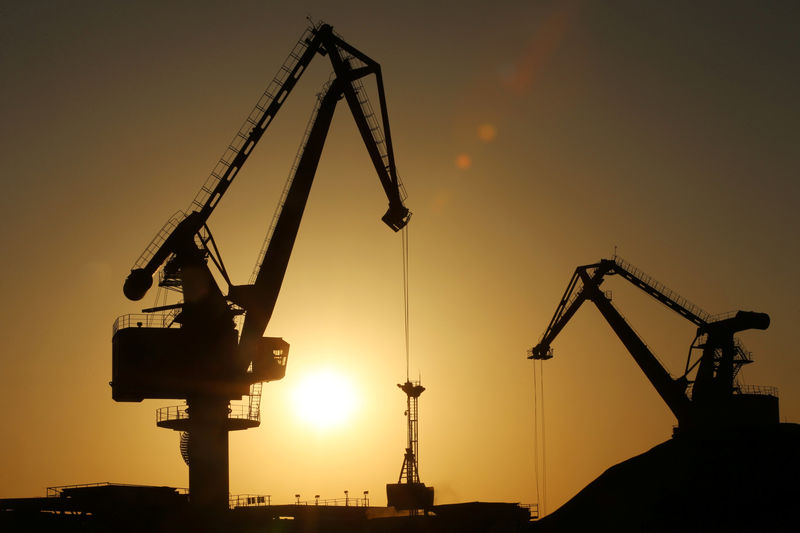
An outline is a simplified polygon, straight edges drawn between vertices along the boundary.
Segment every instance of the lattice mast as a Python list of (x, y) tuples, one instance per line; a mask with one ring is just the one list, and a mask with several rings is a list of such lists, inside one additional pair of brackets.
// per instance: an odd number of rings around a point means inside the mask
[(407, 442), (403, 463), (397, 484), (386, 484), (388, 506), (394, 507), (399, 510), (407, 510), (412, 516), (417, 514), (420, 509), (426, 512), (433, 506), (434, 492), (433, 487), (427, 487), (420, 481), (418, 463), (418, 403), (419, 397), (425, 389), (419, 382), (412, 382), (409, 377), (410, 360), (409, 339), (408, 257), (408, 233), (406, 228), (402, 231), (403, 265), (403, 279), (405, 314), (406, 383), (396, 385), (407, 395), (407, 408), (405, 413), (407, 420)]
[(405, 452), (403, 464), (398, 481), (400, 483), (416, 484), (420, 483), (419, 479), (418, 456), (418, 403), (419, 397), (425, 389), (419, 382), (406, 381), (404, 384), (398, 384), (398, 386), (407, 396), (407, 408), (406, 412), (407, 422), (407, 446)]

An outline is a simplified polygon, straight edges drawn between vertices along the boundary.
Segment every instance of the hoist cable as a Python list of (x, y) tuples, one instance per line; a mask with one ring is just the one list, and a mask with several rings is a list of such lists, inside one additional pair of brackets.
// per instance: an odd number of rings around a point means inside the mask
[(540, 496), (539, 457), (539, 433), (538, 428), (539, 424), (537, 394), (537, 381), (536, 362), (534, 359), (533, 366), (533, 402), (534, 424), (534, 469), (535, 481), (537, 514), (540, 503)]
[(540, 402), (542, 446), (542, 516), (546, 515), (547, 505), (546, 493), (547, 489), (546, 448), (545, 423), (544, 408), (544, 391), (543, 370), (543, 366), (542, 366), (539, 373), (540, 385), (539, 389), (541, 398)]
[(403, 259), (403, 286), (404, 308), (405, 345), (406, 369), (407, 382), (410, 382), (410, 353), (409, 330), (409, 275), (408, 252), (408, 226), (405, 226), (401, 231), (402, 261)]
[[(539, 518), (543, 517), (546, 513), (546, 443), (545, 432), (544, 399), (543, 368), (540, 361), (534, 360), (534, 449), (534, 464), (536, 491), (537, 509), (542, 509), (539, 514)], [(539, 366), (539, 370), (537, 375), (537, 366)]]

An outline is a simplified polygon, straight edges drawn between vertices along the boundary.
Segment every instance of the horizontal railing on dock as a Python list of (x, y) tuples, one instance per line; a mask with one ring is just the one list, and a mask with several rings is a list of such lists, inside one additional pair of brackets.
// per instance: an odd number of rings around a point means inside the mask
[(296, 497), (295, 502), (280, 504), (273, 503), (271, 495), (264, 495), (242, 494), (240, 495), (230, 495), (229, 500), (229, 508), (252, 507), (287, 506), (292, 505), (310, 507), (357, 507), (362, 508), (369, 507), (369, 498), (366, 496), (359, 498), (345, 498), (323, 499), (316, 498), (312, 500), (300, 500)]

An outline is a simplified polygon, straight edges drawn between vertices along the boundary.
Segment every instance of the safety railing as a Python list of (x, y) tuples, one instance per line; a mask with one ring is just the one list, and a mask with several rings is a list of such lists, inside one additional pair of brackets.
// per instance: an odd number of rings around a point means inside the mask
[[(189, 407), (186, 403), (181, 405), (163, 407), (156, 410), (156, 418), (157, 422), (180, 420), (189, 419), (190, 417)], [(244, 404), (229, 405), (228, 416), (229, 419), (242, 420), (248, 420), (259, 421), (259, 412), (251, 412), (248, 405)]]
[(258, 411), (252, 412), (247, 404), (236, 404), (229, 407), (229, 413), (228, 418), (233, 419), (244, 420), (248, 420), (259, 421), (260, 414)]
[(257, 382), (252, 384), (251, 385), (247, 401), (248, 417), (253, 420), (260, 420), (260, 405), (262, 392), (263, 382)]
[(519, 504), (520, 507), (529, 511), (531, 521), (532, 520), (539, 520), (539, 503), (534, 503), (532, 504)]
[[(110, 486), (129, 487), (141, 487), (142, 485), (120, 483), (102, 482), (98, 482), (94, 483), (78, 484), (47, 487), (46, 492), (46, 497), (51, 498), (57, 498), (62, 496), (63, 491), (71, 489), (75, 489)], [(179, 494), (188, 494), (188, 488), (172, 488)]]
[(170, 217), (147, 246), (135, 263), (134, 268), (144, 268), (151, 259), (161, 247), (166, 240), (173, 232), (178, 225), (186, 218), (186, 214), (182, 211), (178, 211)]
[(229, 495), (229, 508), (233, 509), (241, 507), (254, 507), (271, 506), (271, 496), (259, 495), (241, 494), (243, 495)]
[(174, 320), (177, 313), (174, 309), (167, 312), (149, 313), (139, 313), (123, 315), (117, 318), (114, 323), (112, 329), (112, 336), (121, 329), (137, 327), (160, 328), (168, 328), (175, 325)]
[[(408, 197), (404, 186), (399, 176), (392, 176), (392, 163), (389, 157), (388, 147), (382, 125), (378, 121), (378, 117), (369, 99), (368, 94), (361, 79), (355, 79), (350, 82), (354, 90), (363, 114), (373, 138), (374, 143), (378, 150), (384, 167), (392, 178), (396, 177), (401, 200), (405, 200)], [(351, 63), (356, 62), (358, 67), (367, 66), (363, 62), (342, 50), (343, 60)]]
[(299, 77), (305, 69), (310, 58), (305, 54), (317, 28), (309, 27), (303, 33), (272, 80), (227, 147), (187, 209), (187, 213), (179, 212), (170, 219), (146, 248), (137, 260), (133, 268), (142, 268), (152, 259), (175, 228), (192, 211), (206, 211), (208, 215), (214, 208), (224, 192), (223, 182), (229, 185), (233, 180), (239, 169), (250, 153), (257, 140), (251, 133), (258, 128), (263, 132), (269, 125)]
[(317, 95), (317, 99), (307, 124), (288, 176), (279, 199), (278, 204), (275, 210), (266, 235), (258, 255), (257, 261), (249, 280), (250, 285), (254, 283), (260, 270), (273, 234), (287, 198), (290, 189), (294, 181), (299, 164), (305, 151), (305, 148), (315, 121), (320, 109), (322, 101), (332, 82), (326, 82), (323, 86), (321, 90)]
[(773, 386), (753, 385), (742, 385), (738, 387), (738, 394), (756, 395), (771, 396), (778, 397), (778, 388)]
[[(255, 128), (266, 129), (272, 120), (297, 79), (306, 67), (300, 61), (313, 37), (314, 28), (307, 28), (300, 37), (280, 68), (226, 149), (204, 184), (194, 198), (189, 208), (190, 211), (203, 209), (206, 205), (215, 203), (219, 198), (211, 198), (221, 180), (232, 181), (235, 173), (238, 169), (230, 167), (236, 157), (244, 150), (247, 155), (252, 148), (252, 144), (246, 144), (251, 137), (251, 131)], [(287, 82), (291, 77), (292, 81), (287, 87)]]
[(752, 352), (747, 349), (742, 342), (738, 339), (734, 339), (734, 346), (738, 355), (740, 360), (747, 362), (752, 361)]
[(99, 482), (95, 483), (79, 484), (67, 485), (59, 486), (47, 487), (46, 491), (46, 495), (48, 498), (55, 497), (60, 497), (63, 491), (66, 489), (94, 487), (107, 486), (112, 485), (108, 482)]
[[(778, 388), (774, 386), (752, 385), (736, 385), (734, 388), (734, 395), (753, 395), (778, 397)], [(686, 390), (686, 394), (689, 399), (692, 399), (693, 395), (693, 383), (690, 383)]]
[(273, 503), (271, 495), (264, 495), (242, 494), (240, 495), (229, 495), (229, 505), (230, 509), (244, 507), (266, 507), (274, 505), (292, 505), (312, 507), (319, 506), (327, 506), (348, 507), (363, 508), (371, 506), (368, 494), (364, 494), (363, 497), (323, 499), (316, 497), (312, 500), (300, 500), (298, 495), (295, 496), (295, 500), (290, 503), (279, 504)]
[(189, 412), (188, 405), (184, 404), (183, 405), (171, 406), (159, 408), (156, 411), (156, 418), (157, 422), (186, 419), (189, 419)]
[(712, 321), (712, 316), (695, 304), (680, 295), (675, 291), (655, 279), (640, 269), (615, 254), (612, 259), (617, 266), (631, 277), (645, 285), (661, 295), (668, 301), (673, 303), (676, 307), (684, 309), (706, 323)]

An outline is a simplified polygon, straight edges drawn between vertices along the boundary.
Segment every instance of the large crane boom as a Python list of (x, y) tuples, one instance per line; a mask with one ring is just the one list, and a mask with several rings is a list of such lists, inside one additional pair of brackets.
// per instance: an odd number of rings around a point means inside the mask
[[(777, 421), (777, 398), (772, 395), (745, 394), (735, 381), (738, 370), (742, 365), (751, 362), (749, 354), (734, 337), (734, 333), (748, 329), (767, 329), (770, 317), (763, 313), (740, 311), (732, 316), (716, 319), (626, 262), (616, 257), (592, 264), (581, 266), (576, 269), (558, 306), (540, 341), (528, 353), (528, 359), (546, 360), (553, 357), (552, 343), (584, 302), (588, 300), (594, 303), (678, 421), (678, 429), (732, 423), (734, 418), (739, 417), (741, 421)], [(669, 373), (611, 302), (611, 298), (600, 287), (606, 276), (619, 275), (683, 317), (698, 326), (697, 335), (693, 343), (684, 373), (676, 378)], [(692, 363), (692, 350), (701, 350), (702, 354)]]
[[(329, 55), (336, 75), (341, 76), (348, 67), (346, 58), (353, 57), (367, 65), (364, 74), (370, 73), (376, 76), (378, 87), (382, 124), (377, 124), (365, 92), (360, 97), (355, 93), (360, 87), (359, 76), (352, 77), (344, 92), (389, 201), (389, 208), (382, 220), (396, 232), (408, 221), (408, 210), (403, 206), (402, 189), (396, 170), (380, 67), (377, 63), (347, 43), (333, 32), (332, 26), (324, 24), (306, 30), (227, 148), (201, 189), (193, 200), (188, 214), (180, 213), (170, 219), (137, 260), (123, 287), (126, 297), (132, 300), (141, 300), (152, 284), (152, 276), (164, 262), (189, 240), (196, 237), (203, 243), (209, 239), (202, 231), (208, 219), (304, 72), (316, 54)], [(371, 112), (364, 113), (365, 108)]]
[[(290, 186), (261, 263), (251, 286), (232, 287), (231, 297), (246, 311), (241, 340), (242, 346), (261, 337), (268, 323), (275, 305), (330, 124), (338, 101), (344, 96), (389, 201), (389, 208), (381, 219), (396, 232), (407, 224), (411, 214), (403, 204), (402, 189), (396, 173), (380, 68), (378, 63), (332, 34), (326, 44), (336, 77), (320, 96), (320, 103)], [(376, 123), (364, 88), (359, 80), (368, 75), (376, 75), (385, 138), (380, 137), (381, 128)], [(365, 66), (353, 69), (354, 58)]]
[(193, 199), (188, 216), (181, 212), (165, 224), (165, 229), (175, 227), (172, 231), (161, 230), (137, 260), (124, 285), (124, 293), (130, 300), (140, 300), (152, 284), (152, 277), (155, 272), (183, 241), (193, 238), (201, 229), (274, 118), (289, 94), (319, 49), (322, 32), (309, 27), (304, 33), (280, 69), (226, 149), (199, 192)]
[(683, 379), (676, 380), (671, 377), (648, 347), (638, 336), (600, 288), (605, 276), (613, 270), (613, 262), (602, 261), (598, 263), (578, 267), (575, 272), (556, 312), (541, 340), (529, 353), (530, 359), (547, 359), (553, 356), (551, 344), (584, 302), (588, 300), (594, 303), (628, 350), (649, 381), (665, 401), (678, 420), (683, 420), (687, 411), (687, 400), (684, 394), (687, 384)]

